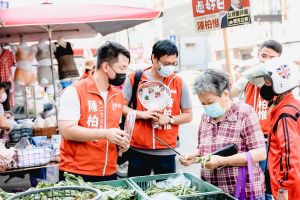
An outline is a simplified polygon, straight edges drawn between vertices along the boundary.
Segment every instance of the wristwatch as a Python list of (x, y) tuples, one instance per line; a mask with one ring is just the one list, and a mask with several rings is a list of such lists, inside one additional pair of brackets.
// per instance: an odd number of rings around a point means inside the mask
[(169, 123), (172, 124), (174, 124), (174, 118), (170, 115), (168, 115), (170, 119)]

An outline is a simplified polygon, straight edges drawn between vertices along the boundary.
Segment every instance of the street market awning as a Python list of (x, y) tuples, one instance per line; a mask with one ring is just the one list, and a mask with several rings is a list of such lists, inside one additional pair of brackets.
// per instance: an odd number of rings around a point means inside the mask
[(104, 36), (111, 33), (120, 31), (157, 18), (161, 17), (161, 12), (153, 9), (137, 8), (111, 5), (91, 4), (57, 4), (42, 4), (42, 5), (12, 8), (5, 10), (0, 10), (0, 20), (4, 26), (0, 28), (0, 42), (18, 42), (21, 35), (27, 35), (27, 40), (34, 41), (38, 40), (43, 35), (48, 36), (48, 31), (50, 28), (52, 35), (52, 39), (55, 39), (63, 33), (65, 38), (83, 38), (92, 37), (99, 33), (100, 33)]

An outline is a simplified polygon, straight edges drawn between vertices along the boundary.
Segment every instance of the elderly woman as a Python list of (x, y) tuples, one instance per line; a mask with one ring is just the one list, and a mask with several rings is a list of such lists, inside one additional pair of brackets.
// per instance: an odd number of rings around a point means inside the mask
[[(264, 182), (264, 175), (258, 163), (260, 161), (266, 159), (266, 153), (264, 141), (264, 137), (259, 124), (258, 118), (252, 107), (243, 103), (236, 103), (231, 100), (229, 93), (229, 84), (225, 74), (210, 70), (199, 76), (194, 83), (194, 88), (203, 107), (205, 114), (202, 115), (198, 134), (198, 149), (193, 153), (186, 154), (180, 157), (180, 161), (182, 165), (187, 166), (193, 164), (196, 157), (203, 156), (210, 154), (221, 148), (233, 143), (237, 145), (239, 153), (228, 157), (212, 156), (201, 171), (201, 175), (203, 179), (220, 188), (225, 192), (234, 196), (238, 176), (239, 166), (247, 166), (247, 161), (246, 152), (250, 152), (253, 162), (254, 184), (254, 191), (255, 199), (264, 199), (264, 193), (265, 189)], [(249, 179), (247, 179), (246, 197), (249, 199), (250, 193), (250, 188)]]

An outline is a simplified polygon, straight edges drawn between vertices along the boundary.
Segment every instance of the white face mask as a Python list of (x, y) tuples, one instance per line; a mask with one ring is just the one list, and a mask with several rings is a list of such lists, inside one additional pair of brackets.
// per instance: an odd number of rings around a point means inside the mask
[(168, 77), (174, 72), (175, 68), (175, 66), (171, 65), (167, 65), (165, 66), (161, 64), (161, 66), (160, 70), (158, 70), (159, 75), (166, 78), (167, 77)]
[(2, 103), (6, 101), (7, 99), (7, 94), (5, 93), (3, 93), (0, 98), (0, 103)]

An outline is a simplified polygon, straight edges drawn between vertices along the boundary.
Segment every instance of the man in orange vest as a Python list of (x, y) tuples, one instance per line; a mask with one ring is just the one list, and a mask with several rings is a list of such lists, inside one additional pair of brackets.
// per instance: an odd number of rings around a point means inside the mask
[[(264, 100), (260, 95), (260, 90), (261, 88), (242, 77), (236, 82), (231, 90), (232, 96), (238, 96), (241, 92), (245, 92), (245, 102), (253, 107), (257, 113), (259, 118), (261, 127), (265, 137), (266, 145), (267, 149), (267, 141), (269, 126), (270, 126), (268, 114), (268, 101)], [(268, 40), (263, 43), (260, 47), (258, 57), (260, 63), (264, 63), (271, 59), (281, 56), (282, 48), (281, 44), (274, 40)], [(272, 198), (271, 190), (270, 185), (270, 181), (268, 176), (266, 176), (266, 200), (271, 200)], [(262, 169), (265, 170), (266, 168), (266, 161), (262, 161), (260, 164)], [(269, 173), (265, 173), (266, 175)]]
[(130, 54), (124, 47), (116, 43), (108, 42), (98, 49), (97, 58), (97, 65), (95, 71), (91, 77), (88, 77), (66, 88), (61, 97), (59, 110), (58, 125), (63, 138), (60, 148), (60, 161), (59, 165), (60, 175), (60, 180), (64, 180), (63, 173), (66, 172), (82, 176), (85, 181), (94, 182), (116, 179), (116, 165), (118, 154), (118, 148), (124, 149), (129, 142), (127, 133), (119, 129), (119, 123), (122, 113), (124, 99), (122, 92), (114, 87), (123, 84), (126, 77), (126, 69), (130, 61)]
[(299, 155), (300, 149), (299, 143), (300, 139), (300, 123), (299, 119), (300, 113), (300, 101), (296, 99), (292, 92), (291, 92), (294, 88), (299, 87), (299, 77), (300, 75), (298, 67), (291, 61), (279, 58), (276, 58), (257, 68), (257, 69), (265, 72), (264, 84), (261, 88), (260, 93), (261, 97), (269, 102), (270, 123), (269, 136), (268, 162), (270, 172), (272, 191), (273, 197), (277, 200), (284, 200), (288, 199), (295, 200), (300, 200), (300, 153)]
[[(178, 50), (175, 44), (168, 40), (163, 40), (155, 43), (153, 47), (151, 59), (152, 61), (152, 66), (144, 69), (139, 84), (140, 86), (143, 82), (150, 81), (160, 81), (170, 88), (172, 101), (164, 110), (146, 110), (141, 104), (139, 100), (137, 100), (136, 112), (137, 118), (135, 123), (131, 141), (131, 147), (129, 151), (129, 157), (128, 176), (130, 177), (134, 176), (149, 175), (153, 169), (154, 174), (174, 173), (176, 171), (175, 166), (175, 154), (163, 144), (156, 140), (155, 135), (175, 149), (176, 145), (179, 125), (190, 122), (192, 119), (192, 105), (188, 89), (183, 80), (174, 73), (175, 68), (177, 65)], [(134, 83), (135, 76), (135, 72), (132, 72), (127, 78), (124, 85), (123, 91), (125, 99), (124, 110), (123, 114), (127, 114), (130, 109), (128, 105), (132, 95), (138, 95), (136, 94), (132, 94), (132, 87)], [(153, 128), (152, 123), (158, 124), (159, 128)]]

